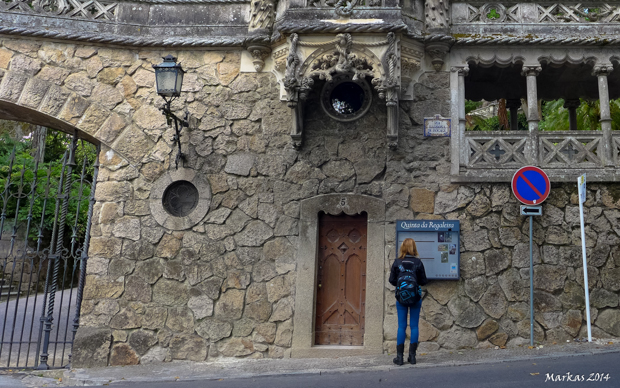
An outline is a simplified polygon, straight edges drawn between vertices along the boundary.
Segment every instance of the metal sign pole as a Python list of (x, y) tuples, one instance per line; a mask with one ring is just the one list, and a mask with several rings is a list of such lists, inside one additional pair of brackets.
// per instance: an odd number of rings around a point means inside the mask
[(591, 328), (591, 321), (589, 299), (589, 291), (588, 278), (586, 254), (586, 245), (584, 223), (584, 219), (583, 204), (586, 199), (586, 178), (585, 174), (578, 178), (579, 206), (580, 210), (581, 236), (584, 278), (585, 298), (586, 311), (587, 319), (587, 323), (588, 341), (592, 343)]
[(546, 173), (540, 168), (533, 166), (525, 166), (516, 171), (512, 179), (511, 187), (516, 198), (526, 206), (521, 206), (521, 215), (529, 216), (530, 257), (530, 345), (534, 346), (534, 282), (533, 259), (533, 216), (542, 216), (542, 208), (540, 205), (545, 201), (549, 194), (551, 189), (550, 181)]
[(529, 216), (529, 223), (530, 229), (529, 227), (530, 249), (530, 345), (533, 346), (534, 344), (534, 295), (533, 276), (534, 278), (533, 271), (533, 216)]

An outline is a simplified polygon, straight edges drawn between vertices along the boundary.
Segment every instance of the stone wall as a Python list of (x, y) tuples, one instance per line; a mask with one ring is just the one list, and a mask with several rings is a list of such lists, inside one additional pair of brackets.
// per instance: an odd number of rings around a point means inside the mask
[[(431, 282), (424, 302), (421, 324), (421, 350), (523, 343), (529, 335), (528, 300), (528, 226), (506, 184), (457, 186), (450, 183), (450, 138), (423, 138), (423, 118), (436, 114), (450, 117), (449, 73), (426, 72), (415, 85), (415, 101), (401, 102), (398, 150), (392, 151), (386, 145), (386, 106), (374, 93), (372, 109), (361, 119), (352, 123), (335, 122), (323, 115), (318, 99), (319, 81), (306, 105), (305, 145), (297, 152), (290, 139), (291, 111), (279, 98), (279, 86), (271, 73), (240, 73), (240, 51), (147, 51), (4, 39), (0, 48), (0, 109), (13, 118), (68, 130), (79, 129), (84, 137), (103, 143), (81, 324), (72, 354), (75, 366), (121, 365), (181, 359), (200, 361), (223, 357), (289, 357), (292, 343), (300, 201), (322, 194), (342, 193), (372, 196), (386, 202), (385, 278), (394, 257), (395, 219), (461, 219), (461, 280)], [(560, 341), (584, 334), (584, 313), (576, 186), (556, 186), (535, 224), (537, 340)], [(182, 97), (172, 105), (179, 113), (186, 105), (192, 116), (192, 129), (183, 129), (182, 148), (188, 159), (184, 167), (207, 178), (212, 193), (207, 215), (188, 230), (171, 230), (159, 225), (150, 208), (151, 189), (174, 165), (173, 132), (157, 108), (162, 101), (155, 93), (152, 65), (169, 53), (177, 55), (187, 71)], [(617, 185), (589, 185), (586, 220), (589, 251), (594, 336), (620, 336), (618, 301), (620, 266), (618, 252), (620, 204)], [(392, 290), (386, 280), (384, 305), (374, 310), (384, 313), (384, 349), (392, 351), (395, 345), (396, 317)]]
[[(446, 188), (436, 194), (434, 204), (434, 214), (446, 219), (459, 219), (461, 223), (461, 277), (459, 281), (434, 281), (426, 287), (428, 294), (423, 303), (420, 325), (421, 349), (429, 350), (529, 344), (530, 329), (529, 298), (529, 218), (520, 215), (519, 205), (507, 184), (490, 185), (474, 185)], [(543, 206), (543, 217), (534, 217), (534, 278), (535, 340), (559, 343), (577, 337), (587, 337), (578, 198), (576, 185), (563, 184), (554, 186), (549, 197)], [(591, 308), (592, 336), (606, 338), (620, 336), (620, 313), (618, 309), (620, 285), (620, 256), (618, 252), (620, 219), (618, 185), (590, 185), (584, 210), (588, 264), (588, 278)], [(388, 314), (386, 318), (385, 336), (390, 348), (394, 347), (396, 319), (393, 299), (388, 298)]]

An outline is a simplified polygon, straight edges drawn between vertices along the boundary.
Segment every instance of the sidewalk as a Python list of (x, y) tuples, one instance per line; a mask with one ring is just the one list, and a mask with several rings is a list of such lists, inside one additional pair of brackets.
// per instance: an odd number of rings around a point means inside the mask
[(573, 342), (554, 345), (545, 345), (531, 349), (527, 346), (505, 349), (468, 349), (449, 351), (443, 350), (426, 354), (421, 352), (417, 358), (419, 363), (414, 366), (407, 364), (401, 367), (394, 366), (391, 361), (394, 355), (385, 354), (376, 356), (346, 357), (331, 359), (239, 359), (210, 362), (175, 362), (119, 367), (42, 371), (0, 371), (0, 388), (71, 386), (94, 386), (108, 384), (112, 386), (117, 382), (130, 382), (212, 380), (235, 378), (247, 378), (261, 376), (334, 373), (355, 371), (386, 370), (397, 368), (427, 368), (459, 365), (492, 364), (516, 360), (567, 357), (596, 354), (620, 352), (620, 342), (615, 339), (600, 339), (591, 343), (583, 342)]

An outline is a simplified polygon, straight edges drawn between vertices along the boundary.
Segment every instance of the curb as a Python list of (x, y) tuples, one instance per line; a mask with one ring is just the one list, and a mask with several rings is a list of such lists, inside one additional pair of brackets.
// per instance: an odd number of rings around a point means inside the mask
[(515, 355), (497, 359), (486, 358), (481, 360), (461, 361), (452, 360), (436, 363), (431, 361), (419, 363), (414, 366), (406, 365), (400, 367), (389, 364), (369, 366), (351, 366), (332, 368), (320, 368), (293, 370), (278, 372), (271, 371), (265, 372), (243, 372), (232, 375), (225, 373), (217, 372), (206, 375), (195, 375), (180, 379), (170, 376), (154, 378), (150, 376), (139, 376), (119, 378), (91, 378), (85, 373), (70, 371), (64, 371), (61, 386), (80, 386), (97, 385), (138, 382), (165, 381), (210, 381), (224, 379), (243, 379), (263, 377), (335, 374), (368, 371), (385, 371), (420, 368), (424, 369), (446, 367), (477, 365), (493, 363), (503, 363), (528, 360), (537, 360), (555, 358), (575, 357), (602, 354), (620, 353), (620, 348), (613, 349), (592, 349), (576, 352), (552, 352), (542, 355)]

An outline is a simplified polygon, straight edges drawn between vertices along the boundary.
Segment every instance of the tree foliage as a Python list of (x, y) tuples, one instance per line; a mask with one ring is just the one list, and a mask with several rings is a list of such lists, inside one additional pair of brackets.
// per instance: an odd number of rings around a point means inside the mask
[[(0, 183), (2, 212), (6, 218), (3, 229), (8, 232), (25, 233), (28, 228), (28, 238), (32, 241), (40, 234), (45, 239), (50, 237), (54, 222), (57, 203), (62, 207), (62, 201), (58, 195), (64, 193), (66, 178), (60, 191), (59, 187), (61, 176), (69, 177), (68, 170), (64, 162), (68, 155), (67, 151), (70, 144), (70, 136), (58, 131), (48, 130), (44, 162), (37, 165), (32, 154), (31, 138), (14, 139), (7, 133), (0, 135)], [(94, 162), (96, 155), (94, 145), (81, 141), (76, 152), (75, 165), (70, 175), (71, 181), (65, 234), (69, 239), (73, 234), (78, 241), (83, 238), (86, 225)], [(83, 174), (81, 169), (88, 165)]]
[[(542, 101), (542, 119), (539, 123), (539, 129), (543, 131), (565, 131), (569, 130), (569, 110), (564, 107), (565, 100), (561, 99), (551, 101)], [(600, 117), (600, 106), (599, 101), (589, 101), (580, 99), (580, 106), (576, 109), (577, 117), (577, 130), (601, 130)], [(466, 129), (472, 131), (494, 131), (503, 129), (497, 116), (487, 118), (480, 116), (468, 114), (466, 118)], [(612, 130), (620, 130), (620, 99), (610, 100), (610, 109)], [(524, 114), (519, 114), (518, 119), (518, 130), (527, 130), (528, 127), (526, 118)], [(471, 101), (469, 107), (473, 110), (478, 108)], [(466, 113), (468, 106), (468, 101), (466, 101)]]

